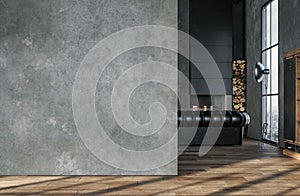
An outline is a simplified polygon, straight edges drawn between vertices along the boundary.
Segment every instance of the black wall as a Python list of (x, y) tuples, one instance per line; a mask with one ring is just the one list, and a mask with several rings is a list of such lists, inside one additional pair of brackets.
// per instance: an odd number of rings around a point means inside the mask
[[(190, 0), (190, 30), (190, 35), (197, 39), (201, 43), (206, 47), (213, 57), (218, 65), (223, 77), (226, 89), (226, 94), (231, 96), (232, 92), (232, 62), (233, 58), (232, 49), (232, 42), (233, 34), (232, 30), (233, 26), (232, 7), (232, 0), (209, 0), (211, 1), (203, 0)], [(197, 70), (195, 66), (191, 65), (190, 76), (192, 85), (193, 85), (198, 95), (203, 95), (200, 98), (200, 102), (204, 100), (206, 96), (210, 94), (206, 85), (206, 83), (202, 75)], [(214, 89), (218, 89), (218, 80), (223, 79), (219, 76), (215, 76), (213, 75), (208, 78), (217, 81)], [(191, 56), (197, 55), (197, 51), (191, 47)], [(207, 64), (206, 67), (210, 67)]]
[[(213, 57), (217, 64), (222, 74), (222, 77), (216, 75), (206, 76), (206, 80), (213, 80), (215, 84), (214, 89), (216, 89), (213, 93), (209, 92), (204, 78), (194, 65), (190, 65), (190, 76), (191, 82), (196, 91), (197, 96), (191, 96), (191, 104), (196, 103), (197, 97), (200, 104), (211, 105), (211, 94), (218, 96), (223, 94), (218, 94), (218, 91), (220, 80), (223, 80), (226, 88), (226, 95), (232, 95), (232, 60), (244, 59), (244, 0), (209, 0), (211, 1), (203, 0), (189, 0), (189, 33), (206, 47)], [(197, 55), (197, 51), (191, 47), (190, 52), (191, 56)], [(210, 65), (204, 65), (203, 67), (209, 68)]]

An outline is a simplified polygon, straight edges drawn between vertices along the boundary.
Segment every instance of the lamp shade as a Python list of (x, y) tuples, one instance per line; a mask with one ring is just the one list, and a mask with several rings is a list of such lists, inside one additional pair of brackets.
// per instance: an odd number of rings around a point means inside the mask
[(255, 65), (255, 71), (254, 76), (255, 74), (255, 80), (259, 83), (261, 83), (263, 80), (265, 76), (269, 74), (269, 69), (266, 69), (264, 65), (260, 62), (257, 62)]

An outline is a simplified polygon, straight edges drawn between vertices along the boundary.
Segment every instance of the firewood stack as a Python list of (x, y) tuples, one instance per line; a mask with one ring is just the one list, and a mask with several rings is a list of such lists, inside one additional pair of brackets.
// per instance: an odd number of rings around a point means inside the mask
[(236, 111), (242, 112), (246, 111), (246, 61), (244, 60), (236, 60), (238, 61), (233, 61), (233, 110)]

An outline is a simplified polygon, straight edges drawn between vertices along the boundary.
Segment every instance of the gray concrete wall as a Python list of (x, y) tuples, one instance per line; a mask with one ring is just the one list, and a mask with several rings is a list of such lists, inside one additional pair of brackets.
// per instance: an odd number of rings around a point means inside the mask
[[(105, 37), (122, 29), (139, 25), (163, 25), (177, 28), (177, 0), (56, 0), (0, 0), (0, 175), (108, 175), (113, 174), (177, 175), (177, 159), (162, 167), (142, 172), (127, 171), (110, 166), (99, 159), (89, 151), (79, 136), (74, 122), (72, 110), (72, 89), (76, 73), (82, 60), (92, 47)], [(104, 72), (104, 78), (100, 79), (97, 87), (96, 100), (95, 104), (99, 120), (102, 124), (107, 134), (116, 144), (130, 150), (147, 151), (167, 143), (176, 131), (176, 119), (169, 119), (159, 132), (147, 137), (137, 137), (122, 130), (115, 121), (111, 111), (110, 102), (110, 95), (116, 79), (120, 76), (122, 72), (137, 63), (152, 60), (162, 60), (175, 66), (177, 61), (177, 55), (165, 49), (146, 47), (129, 51), (116, 58)], [(177, 114), (177, 99), (174, 92), (165, 86), (157, 83), (150, 82), (139, 87), (134, 92), (130, 101), (130, 111), (134, 119), (141, 123), (149, 122), (150, 117), (147, 111), (151, 103), (158, 101), (164, 104), (168, 113)], [(109, 152), (110, 146), (105, 149), (99, 149), (107, 152), (107, 156), (118, 156)], [(165, 75), (165, 77), (177, 78), (177, 75)], [(123, 163), (125, 157), (120, 157), (119, 163)], [(156, 156), (163, 157), (167, 151)], [(145, 160), (135, 160), (140, 163)]]
[[(247, 101), (248, 107), (248, 111), (251, 116), (252, 120), (251, 124), (249, 128), (248, 136), (256, 139), (260, 139), (261, 123), (261, 86), (255, 83), (253, 74), (254, 68), (254, 64), (262, 59), (261, 58), (261, 8), (267, 1), (246, 0), (246, 56), (248, 67), (247, 81), (248, 89), (247, 87), (248, 95)], [(283, 109), (284, 99), (283, 101), (284, 86), (283, 59), (284, 53), (300, 47), (300, 20), (299, 16), (300, 2), (299, 0), (291, 0), (287, 1), (279, 0), (279, 68), (280, 76), (279, 74), (280, 90), (280, 119), (279, 136), (280, 146), (283, 147), (283, 131), (284, 127), (283, 120)]]
[(261, 101), (261, 85), (257, 84), (254, 78), (254, 66), (257, 61), (261, 61), (261, 6), (268, 1), (266, 0), (261, 1), (253, 0), (246, 0), (245, 5), (246, 18), (245, 33), (246, 35), (245, 54), (247, 62), (247, 111), (251, 117), (251, 123), (248, 130), (248, 136), (255, 139), (260, 139), (261, 123), (262, 122), (261, 109), (262, 102)]

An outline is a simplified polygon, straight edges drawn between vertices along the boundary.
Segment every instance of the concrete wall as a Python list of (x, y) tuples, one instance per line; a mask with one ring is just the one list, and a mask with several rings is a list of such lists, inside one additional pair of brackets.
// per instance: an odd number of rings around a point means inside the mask
[[(251, 115), (252, 121), (248, 132), (248, 136), (256, 139), (260, 139), (261, 123), (261, 86), (255, 83), (253, 74), (254, 68), (254, 64), (262, 59), (261, 58), (261, 7), (268, 1), (246, 0), (246, 55), (248, 72), (247, 85), (248, 96), (247, 101), (249, 114)], [(300, 1), (296, 0), (291, 0), (287, 1), (279, 0), (279, 68), (280, 96), (279, 100), (280, 108), (280, 125), (279, 136), (280, 146), (283, 147), (283, 131), (284, 127), (283, 120), (283, 106), (284, 102), (283, 97), (284, 88), (283, 57), (285, 52), (295, 49), (300, 47), (300, 19), (299, 17)]]
[[(78, 134), (73, 117), (72, 108), (72, 89), (76, 73), (82, 60), (92, 47), (105, 37), (122, 29), (139, 25), (163, 25), (177, 28), (177, 0), (59, 0), (55, 1), (43, 0), (0, 0), (0, 175), (104, 175), (116, 174), (177, 175), (177, 159), (162, 167), (147, 171), (139, 172), (127, 171), (110, 166), (99, 159), (88, 150)], [(122, 130), (115, 121), (111, 111), (110, 102), (110, 94), (117, 78), (123, 71), (140, 62), (160, 60), (177, 66), (177, 55), (165, 49), (145, 47), (127, 52), (116, 58), (104, 73), (104, 77), (98, 82), (95, 104), (99, 120), (102, 124), (107, 134), (116, 144), (131, 150), (145, 151), (153, 149), (166, 143), (176, 132), (176, 119), (169, 119), (159, 132), (147, 137), (137, 137)], [(157, 83), (148, 83), (141, 86), (134, 91), (130, 105), (130, 111), (134, 119), (141, 123), (149, 122), (148, 108), (151, 103), (158, 101), (164, 104), (168, 113), (177, 114), (177, 99), (174, 92), (165, 86)], [(107, 152), (107, 156), (118, 156), (109, 152), (110, 146), (105, 149), (99, 149)], [(164, 77), (177, 78), (177, 75), (168, 74)], [(122, 163), (126, 157), (120, 157), (119, 162)], [(165, 152), (157, 155), (163, 157)], [(135, 160), (140, 163), (145, 160)], [(136, 73), (137, 75), (146, 73)]]
[(262, 122), (261, 109), (262, 102), (261, 101), (261, 85), (257, 84), (254, 78), (254, 66), (257, 61), (261, 61), (261, 8), (268, 0), (259, 1), (255, 0), (246, 0), (245, 5), (246, 25), (245, 29), (246, 39), (246, 44), (245, 48), (246, 54), (245, 54), (247, 62), (247, 111), (251, 117), (251, 123), (248, 130), (248, 136), (256, 139), (260, 139), (261, 123)]

